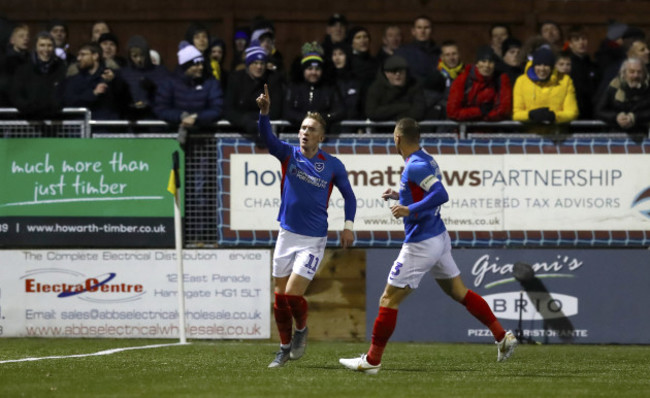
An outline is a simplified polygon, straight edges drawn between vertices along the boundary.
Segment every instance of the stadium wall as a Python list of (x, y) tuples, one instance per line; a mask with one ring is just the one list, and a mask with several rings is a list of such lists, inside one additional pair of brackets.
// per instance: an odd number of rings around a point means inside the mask
[[(567, 1), (545, 0), (496, 0), (486, 3), (479, 0), (456, 1), (452, 0), (424, 0), (390, 1), (372, 0), (354, 1), (301, 2), (286, 0), (269, 2), (260, 0), (208, 2), (196, 0), (182, 2), (153, 0), (133, 1), (121, 0), (73, 1), (5, 0), (0, 7), (0, 15), (14, 21), (21, 21), (31, 26), (33, 36), (42, 29), (51, 18), (58, 18), (68, 21), (73, 52), (89, 38), (92, 22), (102, 20), (108, 22), (124, 47), (129, 37), (139, 33), (147, 38), (152, 48), (157, 49), (168, 67), (175, 66), (177, 47), (191, 21), (199, 21), (207, 25), (212, 33), (231, 43), (235, 28), (248, 25), (254, 17), (261, 15), (275, 22), (277, 48), (284, 54), (287, 67), (293, 58), (299, 55), (301, 45), (305, 42), (322, 39), (327, 19), (334, 12), (344, 13), (352, 24), (368, 27), (375, 52), (381, 45), (382, 29), (389, 24), (401, 25), (405, 41), (410, 41), (410, 28), (413, 18), (421, 14), (429, 16), (434, 22), (433, 36), (438, 43), (451, 38), (459, 43), (462, 56), (466, 62), (472, 62), (477, 47), (488, 42), (488, 31), (491, 24), (501, 22), (510, 25), (514, 35), (523, 41), (535, 33), (540, 22), (546, 20), (556, 20), (565, 32), (573, 23), (586, 25), (589, 37), (590, 52), (594, 53), (605, 36), (607, 20), (614, 19), (647, 30), (650, 26), (647, 17), (647, 2), (643, 0), (581, 0)], [(231, 46), (226, 56), (233, 55)]]

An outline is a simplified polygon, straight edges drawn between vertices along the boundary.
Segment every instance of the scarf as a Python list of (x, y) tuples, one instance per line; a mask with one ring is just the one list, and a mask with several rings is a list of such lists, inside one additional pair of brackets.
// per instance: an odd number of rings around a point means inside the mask
[(211, 60), (210, 63), (212, 69), (212, 73), (218, 82), (219, 81), (221, 80), (221, 70), (219, 62), (215, 60)]
[(451, 80), (455, 80), (458, 75), (462, 72), (464, 68), (464, 64), (461, 62), (458, 66), (453, 68), (449, 68), (442, 60), (439, 60), (437, 68), (440, 71), (444, 74), (446, 73), (449, 77)]

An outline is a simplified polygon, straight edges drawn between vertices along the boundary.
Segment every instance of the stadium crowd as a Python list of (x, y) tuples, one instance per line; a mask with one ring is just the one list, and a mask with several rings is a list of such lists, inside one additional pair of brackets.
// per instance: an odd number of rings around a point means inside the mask
[[(565, 34), (555, 21), (543, 21), (537, 33), (522, 41), (514, 37), (506, 24), (494, 24), (486, 34), (485, 42), (472, 57), (463, 53), (456, 41), (446, 40), (439, 45), (432, 38), (432, 21), (424, 15), (414, 19), (407, 39), (398, 25), (386, 25), (381, 38), (382, 45), (377, 54), (372, 54), (370, 32), (362, 26), (351, 26), (343, 14), (333, 14), (326, 23), (324, 39), (303, 44), (300, 57), (287, 61), (275, 44), (274, 22), (261, 18), (254, 19), (249, 27), (236, 29), (231, 47), (200, 23), (190, 24), (179, 46), (175, 65), (162, 65), (160, 56), (141, 35), (132, 36), (123, 47), (106, 22), (94, 23), (87, 42), (71, 53), (66, 22), (56, 19), (33, 37), (27, 24), (14, 23), (0, 39), (0, 107), (16, 107), (24, 118), (37, 120), (56, 117), (64, 106), (90, 108), (94, 120), (159, 120), (186, 127), (203, 127), (225, 119), (249, 139), (256, 140), (258, 111), (255, 100), (267, 83), (272, 97), (284, 99), (273, 102), (269, 118), (287, 120), (296, 129), (307, 111), (321, 113), (328, 123), (330, 134), (338, 132), (341, 120), (394, 121), (407, 116), (419, 120), (489, 121), (515, 120), (525, 122), (527, 131), (545, 133), (574, 120), (603, 120), (611, 131), (647, 133), (650, 120), (650, 91), (647, 71), (650, 55), (643, 29), (612, 21), (594, 57), (588, 53), (588, 35), (583, 26), (571, 26)], [(225, 65), (226, 50), (233, 51), (232, 63)]]

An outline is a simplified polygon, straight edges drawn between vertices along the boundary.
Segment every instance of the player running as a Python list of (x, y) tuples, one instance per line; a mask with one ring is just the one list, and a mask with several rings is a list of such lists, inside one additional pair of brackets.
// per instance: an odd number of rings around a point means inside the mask
[(368, 352), (360, 357), (338, 360), (341, 364), (350, 369), (376, 375), (381, 366), (381, 358), (386, 345), (396, 326), (398, 308), (400, 304), (419, 284), (423, 276), (430, 271), (443, 291), (465, 307), (473, 316), (490, 329), (496, 341), (498, 352), (497, 361), (502, 361), (511, 356), (517, 344), (515, 336), (509, 331), (505, 331), (483, 298), (466, 287), (461, 279), (459, 270), (451, 254), (450, 237), (440, 216), (440, 206), (448, 201), (448, 195), (441, 181), (440, 170), (434, 158), (419, 147), (420, 137), (419, 127), (415, 119), (405, 118), (397, 122), (394, 132), (394, 141), (397, 151), (405, 159), (405, 167), (401, 175), (399, 193), (389, 188), (381, 195), (384, 200), (399, 200), (399, 204), (390, 207), (394, 218), (404, 218), (405, 239), (400, 252), (389, 273), (386, 287), (380, 299), (378, 315), (375, 320), (370, 348)]
[[(258, 127), (261, 138), (271, 154), (280, 160), (282, 167), (281, 202), (278, 218), (280, 228), (273, 256), (273, 270), (275, 299), (273, 310), (281, 341), (280, 350), (268, 368), (282, 367), (290, 359), (298, 359), (304, 354), (308, 332), (307, 322), (308, 305), (303, 295), (317, 271), (323, 256), (327, 240), (328, 218), (327, 208), (333, 185), (338, 188), (344, 199), (345, 221), (340, 240), (344, 249), (354, 242), (353, 223), (356, 211), (356, 199), (349, 182), (346, 169), (340, 160), (321, 150), (318, 145), (325, 139), (326, 122), (319, 113), (308, 113), (299, 130), (299, 146), (293, 146), (278, 139), (272, 132), (269, 118), (270, 100), (268, 88), (265, 84), (264, 91), (256, 100), (260, 111)], [(292, 338), (293, 321), (296, 328)]]

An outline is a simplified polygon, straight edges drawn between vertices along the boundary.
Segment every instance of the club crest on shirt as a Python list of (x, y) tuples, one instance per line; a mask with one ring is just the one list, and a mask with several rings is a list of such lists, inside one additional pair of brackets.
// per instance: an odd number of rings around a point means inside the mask
[(324, 170), (325, 164), (322, 162), (316, 162), (315, 161), (314, 166), (316, 170), (316, 171), (321, 172)]

